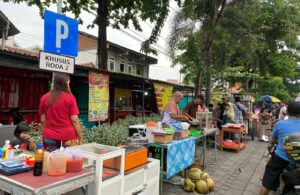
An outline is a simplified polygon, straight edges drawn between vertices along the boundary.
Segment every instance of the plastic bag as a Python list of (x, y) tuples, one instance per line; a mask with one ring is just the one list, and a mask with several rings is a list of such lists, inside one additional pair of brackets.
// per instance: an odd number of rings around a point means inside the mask
[(186, 122), (174, 121), (172, 122), (170, 122), (170, 128), (171, 126), (174, 130), (179, 131), (181, 131), (185, 129), (188, 129), (190, 125), (190, 124)]

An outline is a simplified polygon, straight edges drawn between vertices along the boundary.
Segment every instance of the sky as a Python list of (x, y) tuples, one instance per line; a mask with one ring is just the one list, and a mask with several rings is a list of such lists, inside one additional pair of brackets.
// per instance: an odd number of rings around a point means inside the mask
[[(39, 14), (39, 11), (36, 6), (30, 7), (23, 3), (19, 4), (5, 3), (0, 0), (0, 9), (19, 30), (21, 33), (16, 36), (15, 39), (22, 47), (26, 48), (38, 45), (43, 48), (44, 23)], [(157, 56), (152, 56), (158, 59), (157, 65), (151, 65), (149, 75), (151, 79), (164, 80), (171, 79), (180, 80), (179, 67), (171, 68), (171, 62), (168, 54), (166, 41), (170, 31), (170, 19), (177, 8), (175, 2), (171, 2), (170, 14), (161, 33), (160, 37), (155, 45), (159, 50)], [(150, 35), (151, 29), (154, 25), (149, 22), (142, 22), (143, 32), (138, 32), (133, 30), (132, 26), (130, 30), (126, 29), (118, 30), (108, 27), (107, 32), (107, 37), (108, 41), (115, 43), (139, 52), (141, 43), (147, 37)], [(79, 25), (79, 30), (97, 36), (98, 27), (91, 29), (87, 29), (87, 25), (95, 18), (91, 13), (83, 13), (82, 18), (84, 22), (83, 25)], [(50, 11), (56, 11), (56, 6), (51, 6)], [(126, 35), (124, 31), (134, 36), (136, 38)], [(72, 14), (67, 16), (72, 17)]]

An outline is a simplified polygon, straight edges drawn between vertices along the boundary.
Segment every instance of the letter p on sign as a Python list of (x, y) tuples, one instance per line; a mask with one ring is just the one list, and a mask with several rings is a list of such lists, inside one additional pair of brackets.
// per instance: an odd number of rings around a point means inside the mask
[(68, 24), (62, 20), (57, 19), (56, 22), (56, 48), (61, 48), (61, 41), (62, 39), (66, 39), (68, 38), (69, 30), (68, 28)]
[(78, 54), (78, 21), (74, 19), (72, 19), (63, 15), (59, 14), (46, 10), (44, 14), (44, 51), (51, 53), (62, 55), (71, 56), (76, 57)]

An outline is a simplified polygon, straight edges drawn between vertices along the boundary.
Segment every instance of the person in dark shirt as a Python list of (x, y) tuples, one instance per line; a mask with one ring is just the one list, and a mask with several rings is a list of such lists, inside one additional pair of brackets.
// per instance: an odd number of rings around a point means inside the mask
[(202, 108), (204, 97), (200, 95), (198, 96), (196, 96), (192, 101), (187, 104), (183, 111), (183, 113), (187, 114), (192, 117), (195, 118), (196, 118), (196, 112), (198, 111), (198, 107), (201, 106)]
[(35, 149), (35, 145), (32, 139), (29, 134), (30, 128), (25, 122), (20, 122), (16, 127), (14, 131), (14, 134), (17, 139), (18, 140), (13, 140), (12, 143), (13, 146), (19, 145), (19, 149), (20, 148), (24, 150), (34, 151), (33, 150)]
[(224, 113), (227, 107), (227, 99), (226, 97), (222, 97), (222, 103), (219, 103), (220, 108), (220, 112), (219, 117), (221, 118), (219, 118), (222, 122), (223, 125), (227, 123), (227, 120), (224, 119)]
[(209, 113), (210, 112), (214, 112), (214, 107), (213, 109), (214, 105), (215, 104), (210, 103), (208, 106)]

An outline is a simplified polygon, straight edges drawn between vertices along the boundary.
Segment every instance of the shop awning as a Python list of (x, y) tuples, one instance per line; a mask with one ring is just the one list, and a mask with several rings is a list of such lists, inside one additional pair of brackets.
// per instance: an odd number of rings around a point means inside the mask
[[(10, 20), (6, 17), (2, 11), (0, 11), (0, 26), (1, 34), (4, 30), (5, 32), (6, 37), (12, 36), (17, 34), (20, 33), (20, 32)], [(0, 39), (2, 38), (1, 36)]]

